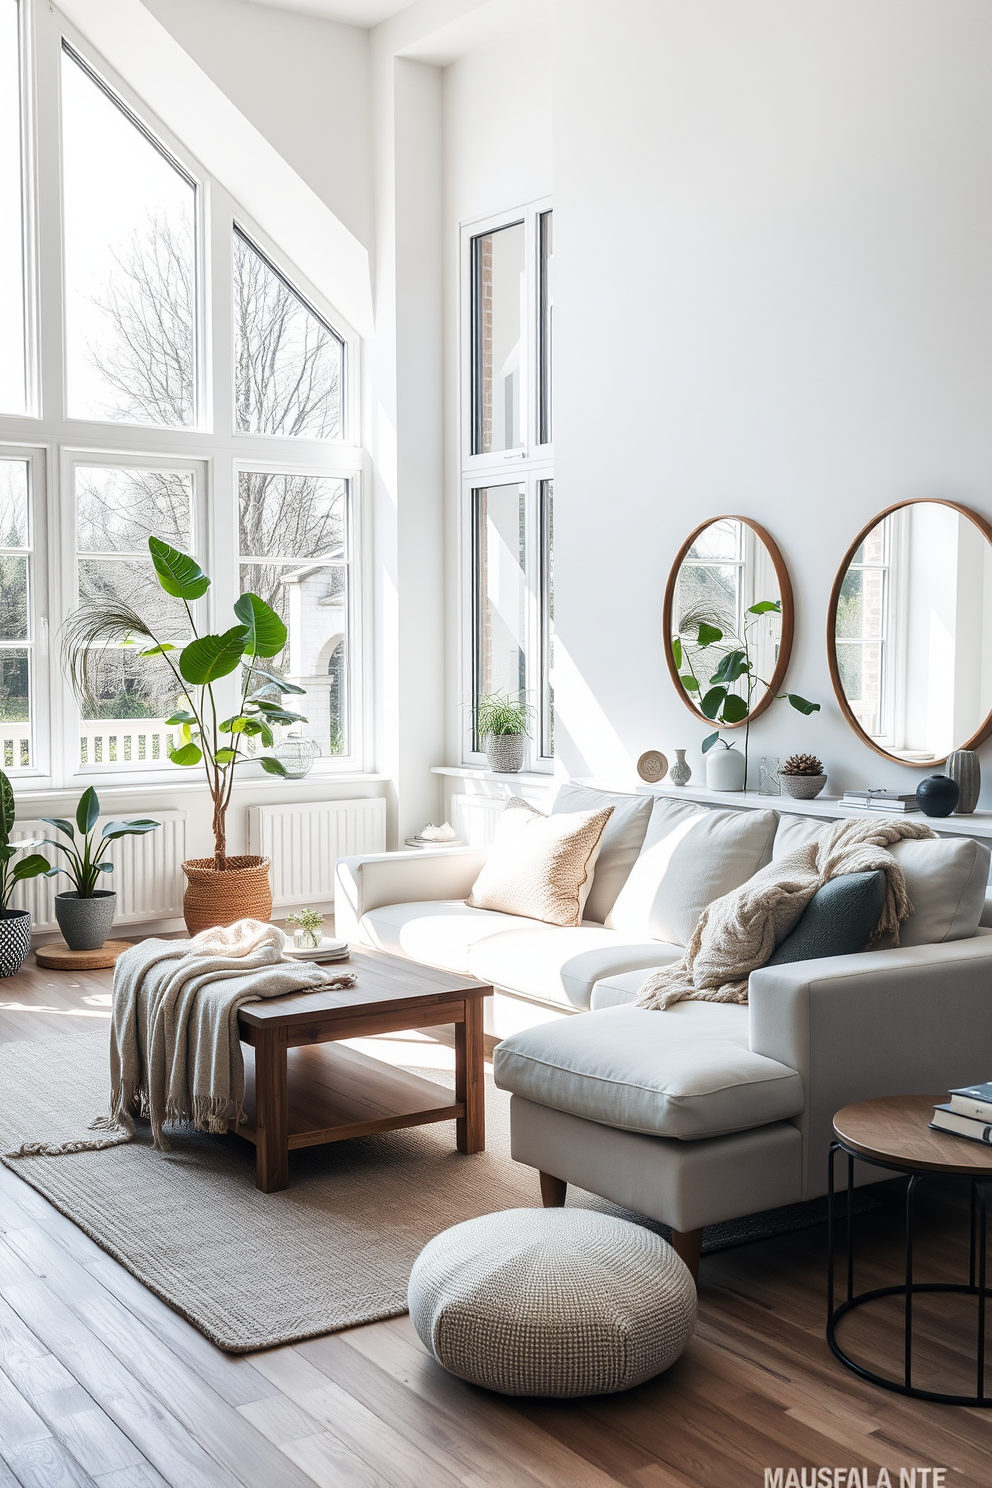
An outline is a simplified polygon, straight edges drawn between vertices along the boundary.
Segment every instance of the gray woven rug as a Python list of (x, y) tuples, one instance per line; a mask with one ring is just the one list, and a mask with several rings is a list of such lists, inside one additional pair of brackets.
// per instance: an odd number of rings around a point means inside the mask
[[(155, 1153), (146, 1129), (133, 1144), (57, 1157), (4, 1159), (7, 1167), (30, 1184), (140, 1280), (223, 1349), (237, 1354), (298, 1340), (404, 1312), (409, 1271), (422, 1246), (443, 1229), (482, 1213), (539, 1204), (536, 1174), (510, 1160), (507, 1097), (487, 1080), (487, 1152), (467, 1157), (455, 1151), (453, 1122), (408, 1129), (295, 1152), (290, 1157), (291, 1186), (268, 1196), (254, 1187), (254, 1147), (236, 1136), (209, 1136), (184, 1128), (170, 1131), (171, 1153)], [(63, 1141), (85, 1133), (89, 1120), (107, 1107), (107, 1033), (0, 1044), (0, 1153), (32, 1140)], [(823, 1221), (819, 1206), (797, 1205), (705, 1231), (704, 1253)], [(603, 1200), (570, 1188), (569, 1203), (624, 1214)], [(450, 1085), (452, 1079), (439, 1071), (423, 1070), (425, 1077)]]

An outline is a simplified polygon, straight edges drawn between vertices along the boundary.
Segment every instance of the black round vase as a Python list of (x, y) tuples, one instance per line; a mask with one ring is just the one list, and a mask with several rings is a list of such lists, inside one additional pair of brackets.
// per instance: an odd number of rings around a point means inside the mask
[(921, 781), (916, 792), (916, 799), (919, 806), (924, 813), (932, 817), (946, 817), (952, 813), (959, 800), (960, 788), (956, 781), (944, 774), (934, 774)]

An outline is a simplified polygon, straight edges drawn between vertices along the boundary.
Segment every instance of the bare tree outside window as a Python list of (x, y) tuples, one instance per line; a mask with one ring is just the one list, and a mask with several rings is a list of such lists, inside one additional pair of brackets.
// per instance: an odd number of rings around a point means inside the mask
[[(316, 718), (305, 730), (330, 754), (345, 752), (347, 671), (346, 481), (323, 477), (249, 470), (239, 476), (239, 543), (242, 588), (258, 594), (284, 619), (291, 633), (286, 649), (269, 665), (320, 695)], [(195, 385), (193, 322), (195, 287), (188, 254), (169, 221), (150, 213), (146, 227), (115, 260), (108, 286), (98, 301), (105, 332), (89, 352), (102, 383), (117, 393), (110, 415), (118, 421), (177, 426), (189, 421), (184, 412)], [(341, 431), (343, 344), (240, 232), (235, 231), (233, 267), (236, 419), (239, 430), (293, 437), (332, 438)], [(113, 472), (81, 471), (77, 484), (77, 536), (80, 597), (118, 598), (144, 612), (167, 604), (148, 563), (137, 558), (152, 533), (188, 552), (192, 544), (189, 474), (151, 469), (123, 469)], [(163, 717), (175, 709), (167, 672), (136, 665), (126, 650), (92, 657), (101, 718)]]

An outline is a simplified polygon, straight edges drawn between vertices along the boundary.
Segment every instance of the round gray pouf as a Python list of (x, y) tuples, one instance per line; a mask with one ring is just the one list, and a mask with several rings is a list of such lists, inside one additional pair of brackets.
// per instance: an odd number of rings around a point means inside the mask
[(409, 1313), (422, 1343), (448, 1371), (485, 1388), (511, 1395), (577, 1397), (623, 1391), (665, 1370), (678, 1358), (695, 1328), (696, 1290), (687, 1267), (663, 1238), (633, 1223), (587, 1209), (513, 1209), (476, 1218), (448, 1229), (424, 1247), (413, 1268), (408, 1289)]

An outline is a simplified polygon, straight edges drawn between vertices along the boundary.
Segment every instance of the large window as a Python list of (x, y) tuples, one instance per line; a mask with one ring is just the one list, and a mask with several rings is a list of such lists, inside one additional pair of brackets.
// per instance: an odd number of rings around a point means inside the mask
[[(466, 340), (463, 437), (463, 514), (468, 570), (464, 692), (471, 709), (486, 694), (498, 693), (525, 701), (530, 709), (530, 766), (549, 768), (554, 750), (552, 679), (553, 640), (552, 393), (552, 211), (541, 202), (507, 218), (465, 228), (465, 312)], [(467, 758), (480, 757), (483, 742), (472, 728), (467, 738)]]
[[(193, 614), (199, 629), (224, 629), (241, 590), (259, 593), (283, 616), (288, 643), (269, 668), (306, 691), (294, 709), (308, 718), (287, 731), (315, 739), (321, 750), (315, 769), (364, 768), (357, 648), (361, 632), (357, 509), (362, 489), (354, 334), (273, 243), (49, 7), (0, 2), (0, 247), (0, 765), (61, 787), (85, 776), (177, 779), (168, 758), (181, 686), (165, 661), (130, 643), (94, 647), (85, 659), (86, 703), (80, 707), (60, 668), (59, 626), (80, 600), (139, 614), (162, 643), (186, 639), (190, 616), (157, 583), (148, 554), (150, 535), (196, 557), (213, 581)], [(62, 251), (50, 239), (36, 256), (26, 227), (38, 199), (42, 219), (59, 198)], [(59, 119), (30, 120), (23, 99), (58, 99)], [(219, 684), (235, 706), (238, 677)]]
[(26, 407), (26, 308), (22, 169), (23, 165), (22, 102), (20, 82), (19, 8), (16, 0), (0, 0), (0, 204), (0, 392), (0, 414), (22, 414)]

